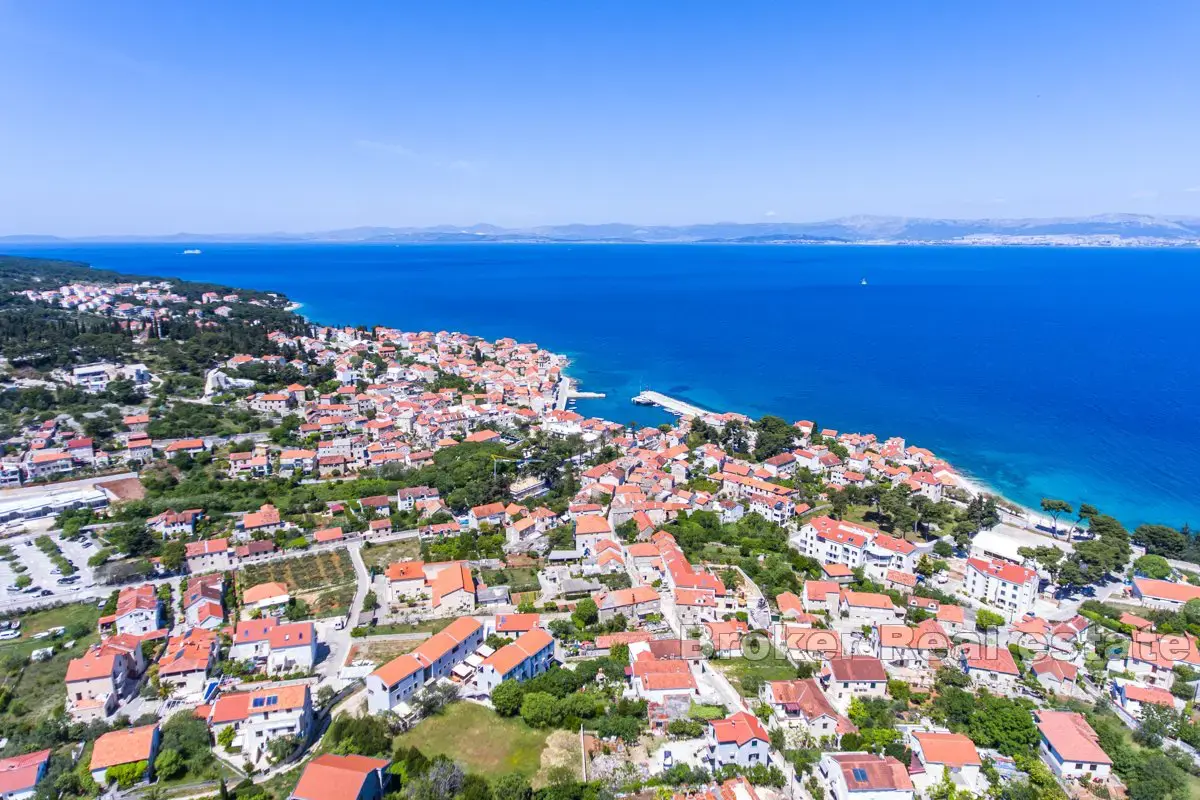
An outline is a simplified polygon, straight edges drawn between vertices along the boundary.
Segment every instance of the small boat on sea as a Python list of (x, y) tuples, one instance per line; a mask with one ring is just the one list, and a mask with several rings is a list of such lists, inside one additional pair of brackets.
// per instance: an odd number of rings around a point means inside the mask
[(861, 279), (860, 284), (860, 285), (864, 286), (868, 285), (868, 281), (865, 277)]
[(203, 252), (199, 249), (187, 249), (183, 251), (183, 255), (198, 255)]

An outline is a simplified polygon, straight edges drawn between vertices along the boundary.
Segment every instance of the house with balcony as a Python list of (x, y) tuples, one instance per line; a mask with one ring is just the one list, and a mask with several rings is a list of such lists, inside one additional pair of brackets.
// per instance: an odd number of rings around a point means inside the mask
[(368, 709), (374, 714), (394, 710), (407, 702), (415, 692), (433, 681), (450, 678), (455, 668), (478, 650), (484, 641), (484, 627), (479, 621), (469, 617), (461, 617), (439, 632), (423, 642), (410, 653), (402, 654), (373, 672), (365, 679)]
[(857, 727), (834, 708), (815, 678), (764, 682), (759, 695), (761, 702), (769, 708), (771, 713), (767, 721), (768, 727), (781, 729), (791, 736), (792, 741), (818, 744), (824, 742), (836, 744), (844, 733), (857, 731)]
[(770, 764), (770, 740), (768, 732), (757, 717), (743, 710), (723, 719), (710, 721), (705, 738), (705, 747), (702, 757), (714, 770), (729, 765), (747, 767)]
[(236, 661), (251, 661), (268, 673), (281, 672), (305, 672), (312, 669), (316, 661), (317, 646), (314, 625), (310, 622), (280, 623), (275, 617), (266, 617), (255, 620), (244, 620), (237, 624), (229, 654), (230, 659)]
[(483, 692), (489, 695), (504, 680), (526, 681), (546, 672), (554, 662), (555, 642), (552, 636), (541, 628), (535, 627), (522, 634), (512, 643), (502, 647), (483, 660), (474, 676), (476, 686)]
[(196, 707), (195, 714), (207, 722), (216, 739), (226, 727), (235, 731), (232, 745), (250, 763), (261, 764), (268, 760), (271, 742), (282, 737), (293, 737), (298, 741), (307, 738), (313, 719), (313, 711), (309, 687), (306, 683), (283, 686), (220, 695), (211, 705)]

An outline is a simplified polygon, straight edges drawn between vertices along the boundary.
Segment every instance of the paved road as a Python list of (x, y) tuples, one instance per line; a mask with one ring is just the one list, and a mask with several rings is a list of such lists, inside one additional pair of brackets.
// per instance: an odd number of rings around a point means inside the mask
[(358, 625), (366, 595), (371, 586), (370, 576), (361, 557), (361, 542), (353, 541), (346, 546), (355, 569), (357, 580), (356, 592), (350, 607), (344, 626), (340, 629), (333, 625), (325, 626), (325, 641), (328, 651), (326, 659), (318, 667), (317, 671), (321, 678), (321, 683), (339, 688), (346, 683), (339, 678), (339, 672), (347, 659), (352, 643), (351, 631)]

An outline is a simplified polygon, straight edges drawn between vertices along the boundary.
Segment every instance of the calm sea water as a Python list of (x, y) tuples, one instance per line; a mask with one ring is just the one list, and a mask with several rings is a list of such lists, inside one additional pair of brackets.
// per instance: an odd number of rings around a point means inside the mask
[(127, 272), (176, 276), (282, 291), (304, 305), (303, 313), (322, 323), (385, 324), (410, 329), (459, 330), (491, 337), (511, 336), (571, 355), (582, 389), (607, 392), (607, 399), (580, 402), (579, 411), (623, 422), (659, 423), (666, 415), (628, 402), (642, 387), (655, 389), (715, 409), (813, 419), (821, 426), (899, 436), (931, 449), (1020, 503), (1034, 504), (1047, 495), (1091, 502), (1127, 522), (1200, 523), (1200, 462), (1190, 451), (1200, 439), (1200, 335), (1196, 305), (1200, 297), (1200, 250), (770, 246), (508, 245), (412, 246), (370, 245), (204, 245), (201, 256), (182, 256), (182, 245), (5, 246), (5, 252), (72, 258)]

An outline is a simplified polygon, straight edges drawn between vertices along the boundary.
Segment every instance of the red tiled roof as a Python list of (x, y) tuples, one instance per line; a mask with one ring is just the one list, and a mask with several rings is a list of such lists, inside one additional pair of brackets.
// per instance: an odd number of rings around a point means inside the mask
[(1133, 578), (1133, 587), (1138, 594), (1147, 597), (1181, 603), (1185, 603), (1193, 599), (1200, 598), (1200, 587), (1168, 581), (1145, 578)]
[(1034, 570), (1008, 562), (997, 560), (987, 560), (971, 557), (968, 561), (968, 567), (981, 573), (1015, 585), (1020, 585), (1036, 580), (1037, 574)]
[(1104, 764), (1112, 764), (1111, 760), (1099, 745), (1098, 736), (1088, 724), (1082, 715), (1074, 712), (1042, 710), (1033, 712), (1038, 728), (1042, 735), (1064, 761)]
[(828, 663), (828, 668), (836, 681), (872, 682), (886, 682), (887, 675), (881, 660), (872, 656), (858, 655), (831, 658)]
[(110, 767), (149, 759), (158, 728), (156, 724), (113, 731), (101, 735), (94, 743), (89, 769), (93, 771)]
[(735, 743), (739, 746), (744, 745), (753, 739), (769, 742), (769, 736), (766, 730), (756, 716), (743, 711), (734, 714), (722, 720), (714, 720), (710, 722), (716, 741), (720, 743)]
[(982, 761), (972, 740), (964, 735), (955, 733), (919, 732), (912, 734), (921, 747), (924, 763), (935, 763), (958, 767), (969, 765), (981, 765)]
[(962, 648), (968, 668), (1011, 675), (1019, 675), (1019, 670), (1011, 653), (1008, 649), (994, 644), (986, 645), (975, 643), (966, 643)]
[(0, 760), (0, 796), (6, 796), (33, 788), (37, 782), (38, 776), (43, 765), (48, 761), (51, 754), (50, 748)]
[(840, 753), (829, 756), (839, 765), (849, 791), (880, 791), (913, 790), (913, 785), (907, 770), (903, 764), (893, 757), (861, 753)]
[(388, 760), (370, 758), (359, 755), (344, 755), (324, 754), (310, 761), (290, 797), (299, 800), (356, 800), (362, 793), (363, 785), (372, 771), (385, 769), (389, 764)]

